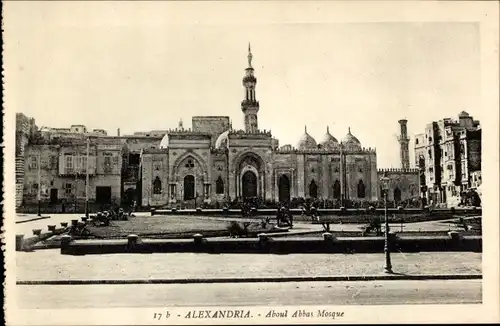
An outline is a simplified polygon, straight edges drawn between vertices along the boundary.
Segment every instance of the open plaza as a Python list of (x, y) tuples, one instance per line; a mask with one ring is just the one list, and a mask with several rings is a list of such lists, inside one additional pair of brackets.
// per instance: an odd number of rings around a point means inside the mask
[[(96, 308), (102, 305), (117, 307), (152, 306), (229, 305), (261, 305), (294, 303), (311, 304), (371, 304), (375, 302), (387, 304), (414, 303), (481, 303), (482, 252), (444, 250), (416, 252), (394, 251), (391, 256), (393, 273), (388, 275), (384, 270), (384, 252), (373, 253), (296, 253), (283, 255), (275, 254), (220, 252), (216, 254), (208, 252), (158, 252), (145, 255), (128, 252), (104, 254), (73, 255), (61, 254), (60, 243), (49, 240), (68, 234), (72, 220), (82, 221), (82, 214), (57, 214), (40, 220), (35, 214), (17, 216), (16, 232), (29, 238), (38, 237), (43, 240), (32, 242), (31, 250), (16, 252), (19, 307), (34, 309), (61, 307), (68, 308)], [(92, 234), (75, 242), (99, 243), (100, 247), (121, 238), (126, 247), (128, 235), (135, 234), (147, 241), (192, 241), (195, 233), (203, 234), (207, 241), (234, 241), (257, 238), (258, 235), (234, 239), (227, 233), (231, 222), (260, 224), (265, 216), (242, 217), (241, 215), (225, 216), (222, 212), (209, 214), (191, 211), (189, 215), (182, 211), (165, 215), (152, 215), (148, 213), (138, 213), (124, 221), (111, 221), (108, 227), (94, 227), (87, 223)], [(451, 232), (457, 232), (462, 236), (481, 232), (466, 230), (459, 222), (461, 218), (451, 218), (414, 222), (408, 221), (391, 223), (389, 227), (401, 236), (447, 236)], [(325, 232), (324, 225), (304, 218), (297, 218), (292, 229), (278, 233), (268, 230), (270, 237), (300, 241), (310, 239), (323, 239)], [(329, 234), (360, 238), (366, 223), (331, 223)], [(69, 226), (57, 235), (43, 237), (48, 231), (48, 226), (62, 223)], [(151, 284), (157, 284), (169, 297), (153, 295)], [(467, 226), (477, 222), (478, 217), (470, 216), (464, 218)], [(33, 236), (33, 229), (44, 230), (37, 236)], [(367, 234), (363, 237), (377, 238), (377, 234)], [(391, 291), (392, 296), (385, 296), (386, 291)], [(202, 297), (193, 293), (205, 293)]]

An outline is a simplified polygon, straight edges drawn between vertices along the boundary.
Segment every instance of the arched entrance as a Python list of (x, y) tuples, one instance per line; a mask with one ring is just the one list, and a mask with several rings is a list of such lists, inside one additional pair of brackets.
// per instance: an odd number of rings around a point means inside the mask
[(287, 175), (282, 175), (279, 179), (279, 183), (278, 188), (279, 186), (279, 201), (282, 202), (286, 202), (290, 201), (290, 181)]
[(333, 198), (336, 199), (340, 199), (341, 195), (341, 186), (339, 180), (337, 180), (334, 182), (333, 189)]
[(401, 201), (401, 190), (399, 188), (395, 188), (394, 191), (394, 201), (397, 203)]
[(186, 175), (184, 178), (184, 200), (190, 200), (195, 198), (195, 179), (193, 175)]
[(359, 180), (359, 182), (357, 188), (357, 197), (360, 198), (365, 198), (365, 186), (362, 180)]
[(317, 185), (313, 179), (309, 185), (309, 196), (312, 198), (317, 198), (318, 194), (317, 193), (318, 189)]
[(242, 179), (242, 192), (243, 198), (246, 198), (257, 197), (257, 188), (258, 186), (257, 181), (257, 177), (253, 171), (247, 171), (243, 174)]

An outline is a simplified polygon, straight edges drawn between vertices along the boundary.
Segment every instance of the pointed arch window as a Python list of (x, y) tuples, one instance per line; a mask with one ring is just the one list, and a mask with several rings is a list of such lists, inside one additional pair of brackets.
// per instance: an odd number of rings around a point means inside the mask
[(162, 183), (159, 177), (156, 177), (153, 183), (153, 194), (157, 195), (162, 193)]
[(216, 181), (216, 194), (223, 194), (224, 192), (224, 182), (220, 175)]
[(360, 198), (365, 198), (365, 186), (362, 180), (359, 180), (357, 188), (357, 197)]
[(192, 159), (188, 159), (186, 164), (185, 165), (186, 168), (190, 169), (194, 168), (194, 164)]
[(309, 196), (313, 198), (317, 198), (318, 194), (317, 193), (318, 188), (317, 185), (313, 179), (309, 185)]

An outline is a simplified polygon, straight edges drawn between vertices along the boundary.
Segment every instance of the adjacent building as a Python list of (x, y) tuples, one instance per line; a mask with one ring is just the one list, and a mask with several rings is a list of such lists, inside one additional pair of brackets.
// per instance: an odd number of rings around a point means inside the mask
[(424, 133), (415, 136), (415, 160), (420, 172), (422, 191), (429, 203), (445, 206), (456, 206), (461, 202), (463, 192), (468, 190), (474, 186), (474, 177), (481, 169), (481, 124), (466, 112), (461, 112), (457, 120), (448, 118), (432, 122), (427, 125)]
[(89, 177), (88, 197), (90, 201), (97, 204), (120, 203), (121, 197), (122, 141), (111, 138), (81, 138), (61, 139), (56, 143), (41, 143), (28, 146), (25, 153), (25, 177), (23, 193), (23, 204), (28, 205), (36, 203), (39, 195), (42, 203), (54, 206), (59, 205), (84, 205), (87, 191), (86, 182), (87, 173)]

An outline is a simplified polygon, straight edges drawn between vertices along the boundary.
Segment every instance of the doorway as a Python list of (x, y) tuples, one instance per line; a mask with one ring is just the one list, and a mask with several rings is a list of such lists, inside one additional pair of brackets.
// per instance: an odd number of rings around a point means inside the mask
[(248, 171), (243, 174), (242, 178), (242, 182), (243, 198), (246, 198), (257, 197), (257, 178), (254, 172), (250, 171)]
[(50, 203), (54, 205), (57, 204), (58, 200), (58, 189), (56, 188), (52, 188), (50, 191)]
[(341, 197), (341, 186), (339, 180), (337, 180), (334, 182), (333, 189), (333, 198), (336, 199), (340, 199)]
[(309, 196), (312, 198), (317, 198), (318, 194), (318, 189), (317, 185), (314, 180), (312, 180), (309, 186)]
[(395, 188), (394, 191), (394, 200), (397, 204), (398, 203), (401, 201), (401, 190), (399, 188)]
[(281, 176), (279, 180), (279, 201), (282, 202), (286, 202), (290, 201), (290, 181), (287, 175), (281, 175)]
[(100, 204), (107, 204), (111, 203), (111, 187), (109, 186), (100, 186), (96, 187), (96, 202)]
[(195, 179), (193, 175), (186, 175), (184, 178), (184, 200), (191, 200), (195, 198)]

